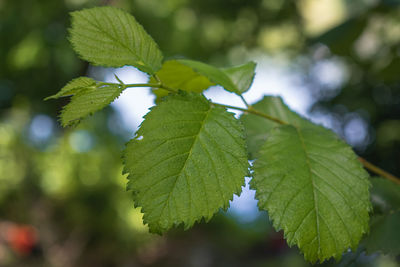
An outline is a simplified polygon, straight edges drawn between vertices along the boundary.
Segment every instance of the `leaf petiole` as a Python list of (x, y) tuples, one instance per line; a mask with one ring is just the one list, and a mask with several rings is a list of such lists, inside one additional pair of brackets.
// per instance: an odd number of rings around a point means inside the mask
[(100, 86), (105, 85), (118, 85), (125, 89), (125, 88), (134, 87), (150, 87), (161, 88), (165, 89), (164, 88), (160, 86), (163, 86), (159, 84), (146, 83), (132, 84), (125, 84), (121, 81), (119, 80), (120, 83), (116, 83), (100, 82)]
[(248, 109), (249, 107), (250, 109), (250, 106), (245, 99), (241, 93), (239, 96), (240, 97), (242, 101)]
[(233, 109), (249, 113), (265, 118), (274, 122), (278, 123), (282, 125), (287, 125), (288, 123), (264, 113), (258, 111), (254, 109), (250, 106), (246, 109), (234, 106), (227, 105), (215, 103), (212, 103), (215, 105), (231, 109)]

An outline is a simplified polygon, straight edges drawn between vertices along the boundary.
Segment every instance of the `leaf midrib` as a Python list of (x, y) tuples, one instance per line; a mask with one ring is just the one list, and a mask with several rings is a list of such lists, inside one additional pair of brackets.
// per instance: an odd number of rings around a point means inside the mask
[[(172, 189), (169, 193), (168, 198), (166, 199), (162, 210), (161, 210), (159, 218), (161, 218), (167, 205), (167, 203), (169, 203), (171, 196), (176, 186), (176, 184), (179, 178), (185, 170), (186, 169), (186, 165), (188, 161), (192, 154), (193, 148), (195, 145), (200, 135), (200, 134), (204, 127), (206, 121), (212, 109), (211, 105), (209, 103), (209, 107), (207, 111), (206, 111), (199, 130), (197, 135), (195, 135), (195, 137), (189, 151), (185, 161), (180, 171), (176, 176), (176, 178), (172, 187)], [(191, 196), (190, 185), (187, 179), (187, 175), (185, 173), (186, 183), (188, 184), (189, 200), (189, 218), (191, 215), (192, 198)]]
[(316, 228), (317, 232), (318, 248), (318, 255), (321, 251), (320, 236), (319, 221), (318, 202), (318, 200), (315, 188), (314, 180), (312, 174), (311, 166), (307, 152), (307, 150), (304, 139), (299, 128), (295, 126), (293, 126), (295, 129), (298, 135), (301, 142), (306, 160), (306, 163), (310, 178), (312, 186), (313, 194), (314, 207), (316, 216)]

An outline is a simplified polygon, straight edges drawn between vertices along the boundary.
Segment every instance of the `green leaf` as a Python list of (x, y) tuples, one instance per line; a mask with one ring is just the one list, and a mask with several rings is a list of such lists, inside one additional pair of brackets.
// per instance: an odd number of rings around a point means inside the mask
[(149, 225), (150, 231), (160, 233), (180, 224), (184, 224), (186, 230), (203, 217), (207, 221), (221, 208), (227, 208), (234, 194), (239, 194), (244, 183), (244, 178), (248, 173), (248, 164), (242, 126), (226, 109), (213, 105), (202, 95), (181, 92), (181, 94), (171, 95), (152, 109), (146, 116), (134, 139), (129, 142), (124, 153), (124, 172), (129, 173), (128, 189), (133, 191), (135, 205), (141, 207), (144, 214), (143, 221)]
[(366, 249), (368, 253), (373, 253), (380, 252), (385, 254), (400, 255), (400, 233), (399, 229), (400, 221), (400, 211), (398, 211), (389, 213), (384, 215), (373, 216), (371, 220), (371, 229), (369, 235), (365, 238), (364, 242)]
[(239, 95), (241, 94), (240, 90), (238, 88), (228, 75), (222, 70), (213, 66), (200, 62), (191, 60), (181, 59), (177, 61), (185, 65), (190, 67), (200, 74), (206, 77), (212, 82), (221, 86), (228, 91), (235, 93)]
[(368, 19), (368, 15), (362, 14), (347, 20), (335, 27), (327, 31), (321, 35), (310, 41), (313, 43), (322, 43), (329, 47), (332, 53), (339, 55), (347, 56), (351, 56), (353, 48), (355, 42), (363, 32), (367, 25)]
[(392, 58), (389, 64), (388, 64), (383, 68), (378, 70), (377, 76), (380, 80), (386, 84), (394, 84), (398, 82), (398, 78), (400, 66), (400, 57), (397, 56)]
[(256, 63), (254, 62), (249, 62), (247, 63), (242, 65), (229, 68), (223, 70), (230, 78), (240, 92), (241, 93), (243, 93), (247, 91), (250, 87), (253, 81), (255, 75), (255, 71)]
[(379, 207), (382, 212), (388, 212), (396, 210), (400, 210), (400, 186), (391, 181), (387, 180), (383, 178), (378, 177), (371, 179), (372, 186), (371, 191), (371, 200), (374, 205)]
[(348, 247), (355, 248), (364, 232), (368, 231), (369, 210), (370, 210), (368, 173), (363, 169), (354, 152), (332, 132), (322, 127), (318, 126), (299, 128), (293, 126), (286, 125), (271, 129), (267, 140), (260, 150), (259, 158), (254, 163), (254, 177), (251, 183), (252, 188), (256, 190), (256, 197), (259, 201), (259, 208), (267, 211), (276, 229), (282, 229), (289, 245), (296, 244), (303, 253), (306, 259), (314, 263), (318, 260), (322, 262), (331, 257), (340, 258), (342, 254)]
[[(254, 70), (256, 65), (253, 61), (243, 65), (225, 69), (220, 69), (201, 62), (190, 60), (178, 59), (180, 60), (171, 60), (164, 63), (161, 69), (156, 73), (162, 84), (168, 87), (185, 91), (200, 93), (211, 86), (218, 84), (228, 91), (233, 92), (239, 95), (247, 91), (252, 83), (255, 74)], [(168, 91), (161, 89), (153, 89), (153, 92), (159, 97), (167, 95)], [(152, 77), (149, 83), (154, 83), (158, 81)]]
[(87, 77), (79, 77), (71, 81), (56, 94), (52, 96), (45, 98), (45, 100), (63, 97), (73, 95), (69, 104), (64, 107), (60, 116), (63, 127), (72, 125), (79, 122), (79, 120), (103, 108), (108, 105), (117, 98), (124, 89), (124, 88), (117, 84), (113, 85), (105, 85)]
[[(190, 67), (179, 62), (175, 60), (171, 60), (165, 62), (160, 70), (156, 73), (158, 77), (161, 81), (163, 85), (175, 89), (179, 89), (184, 91), (201, 93), (206, 89), (215, 84), (211, 82), (208, 78), (201, 74), (195, 71)], [(153, 93), (158, 97), (166, 96), (169, 92), (167, 90), (154, 88)], [(158, 83), (152, 76), (149, 83)]]
[[(243, 113), (240, 119), (245, 128), (247, 144), (250, 159), (257, 157), (257, 153), (260, 148), (265, 142), (268, 136), (270, 130), (280, 125), (279, 124), (261, 117), (247, 113)], [(312, 126), (313, 124), (288, 108), (284, 103), (280, 97), (266, 96), (264, 98), (252, 106), (252, 108), (288, 123), (300, 127)]]
[(374, 253), (378, 252), (386, 254), (396, 255), (400, 255), (400, 235), (398, 229), (400, 222), (400, 186), (391, 181), (379, 177), (371, 179), (372, 186), (371, 193), (371, 198), (374, 205), (374, 214), (371, 220), (370, 227), (370, 234), (364, 238), (363, 242), (368, 253)]
[(125, 65), (131, 65), (146, 73), (153, 74), (161, 67), (162, 55), (157, 45), (154, 41), (145, 31), (141, 25), (137, 22), (133, 16), (121, 10), (111, 7), (97, 7), (93, 8), (72, 12), (72, 27), (70, 30), (70, 39), (75, 51), (84, 59), (95, 65), (114, 67), (121, 67)]
[(77, 123), (83, 118), (105, 107), (115, 100), (121, 93), (125, 89), (117, 84), (115, 85), (101, 85), (94, 88), (93, 87), (87, 88), (76, 93), (71, 99), (70, 103), (66, 105), (63, 109), (61, 113), (61, 122), (64, 127), (72, 125)]
[(96, 81), (90, 78), (86, 77), (80, 77), (72, 80), (66, 85), (56, 94), (48, 97), (43, 100), (60, 98), (61, 97), (73, 95), (79, 92), (80, 91), (88, 89), (94, 89), (96, 86)]

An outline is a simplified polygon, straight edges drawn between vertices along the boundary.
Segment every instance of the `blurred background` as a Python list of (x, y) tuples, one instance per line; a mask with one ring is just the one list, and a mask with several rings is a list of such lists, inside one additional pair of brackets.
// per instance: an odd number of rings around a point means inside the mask
[[(199, 224), (189, 231), (176, 229), (163, 236), (151, 235), (142, 223), (140, 210), (134, 208), (129, 193), (125, 191), (126, 177), (122, 176), (121, 153), (125, 143), (131, 138), (154, 99), (149, 89), (129, 89), (108, 108), (83, 121), (77, 128), (61, 129), (57, 117), (63, 105), (68, 104), (68, 99), (43, 101), (45, 97), (53, 94), (74, 77), (86, 75), (105, 81), (111, 81), (115, 72), (125, 82), (145, 82), (147, 77), (129, 66), (119, 69), (95, 68), (78, 59), (67, 39), (70, 11), (101, 5), (111, 5), (120, 7), (132, 13), (159, 45), (166, 58), (181, 56), (224, 67), (241, 64), (254, 59), (258, 64), (252, 89), (243, 96), (253, 104), (265, 94), (280, 95), (289, 106), (304, 116), (333, 130), (349, 143), (358, 154), (395, 175), (400, 176), (400, 1), (396, 0), (120, 0), (109, 1), (91, 0), (0, 0), (0, 266), (301, 266), (308, 266), (297, 248), (288, 248), (280, 232), (275, 232), (269, 223), (267, 213), (258, 211), (253, 192), (246, 187), (240, 197), (235, 197), (228, 212), (219, 212), (208, 224)], [(364, 252), (362, 243), (359, 250), (347, 253), (339, 264), (332, 260), (322, 265), (327, 266), (400, 266), (399, 256)], [(240, 100), (218, 87), (208, 89), (206, 95), (217, 102), (241, 106)]]

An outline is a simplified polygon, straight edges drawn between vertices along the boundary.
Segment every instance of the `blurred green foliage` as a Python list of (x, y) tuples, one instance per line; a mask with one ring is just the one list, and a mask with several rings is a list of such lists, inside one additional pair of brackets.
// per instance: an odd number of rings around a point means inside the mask
[[(125, 177), (121, 176), (122, 168), (120, 158), (121, 142), (107, 130), (101, 120), (105, 120), (105, 113), (97, 120), (88, 121), (84, 126), (62, 133), (54, 133), (44, 142), (40, 142), (35, 135), (35, 120), (39, 115), (31, 120), (30, 111), (25, 101), (18, 100), (16, 106), (9, 110), (7, 117), (0, 125), (0, 224), (13, 223), (33, 225), (40, 234), (37, 244), (39, 250), (28, 253), (33, 257), (43, 258), (52, 266), (74, 266), (75, 258), (85, 252), (84, 260), (90, 260), (91, 264), (97, 262), (97, 253), (106, 255), (103, 259), (115, 264), (121, 262), (132, 256), (131, 253), (141, 245), (158, 239), (149, 235), (141, 220), (142, 215), (138, 209), (134, 209), (129, 195), (125, 190)], [(7, 257), (12, 267), (15, 263), (10, 255), (5, 254), (0, 260), (2, 266), (7, 266)], [(122, 257), (108, 258), (108, 254), (116, 254)], [(0, 251), (4, 253), (4, 247), (0, 246)], [(53, 250), (57, 251), (55, 255), (51, 255)], [(90, 252), (84, 249), (89, 246)], [(65, 262), (57, 263), (58, 259)], [(4, 225), (2, 231), (7, 231)]]
[[(368, 137), (358, 152), (372, 162), (399, 176), (400, 166), (400, 0), (338, 0), (332, 1), (294, 0), (191, 0), (113, 0), (44, 0), (38, 1), (22, 0), (14, 1), (0, 0), (0, 266), (307, 266), (297, 249), (288, 249), (279, 233), (272, 232), (264, 213), (252, 223), (242, 224), (227, 214), (220, 214), (207, 225), (202, 224), (187, 233), (179, 229), (163, 237), (148, 234), (146, 227), (142, 225), (140, 212), (134, 208), (129, 194), (125, 192), (125, 178), (121, 174), (120, 154), (123, 144), (132, 133), (126, 133), (111, 108), (91, 118), (76, 129), (60, 129), (56, 115), (69, 100), (43, 102), (44, 97), (54, 94), (71, 79), (87, 73), (88, 65), (77, 58), (67, 39), (70, 11), (105, 4), (121, 7), (133, 14), (160, 46), (167, 59), (176, 55), (204, 61), (220, 67), (244, 63), (253, 55), (281, 58), (291, 69), (302, 74), (300, 83), (312, 92), (315, 102), (310, 114), (327, 114), (336, 120), (336, 132), (344, 133), (350, 125), (352, 116), (358, 116), (367, 122)], [(22, 254), (10, 245), (9, 229), (30, 224), (37, 232), (37, 239), (28, 254)], [(369, 257), (361, 250), (344, 256), (341, 266), (397, 266), (392, 258), (373, 255)], [(315, 70), (324, 62), (336, 62), (346, 75), (334, 88), (326, 84)], [(331, 261), (325, 265), (336, 265)]]

